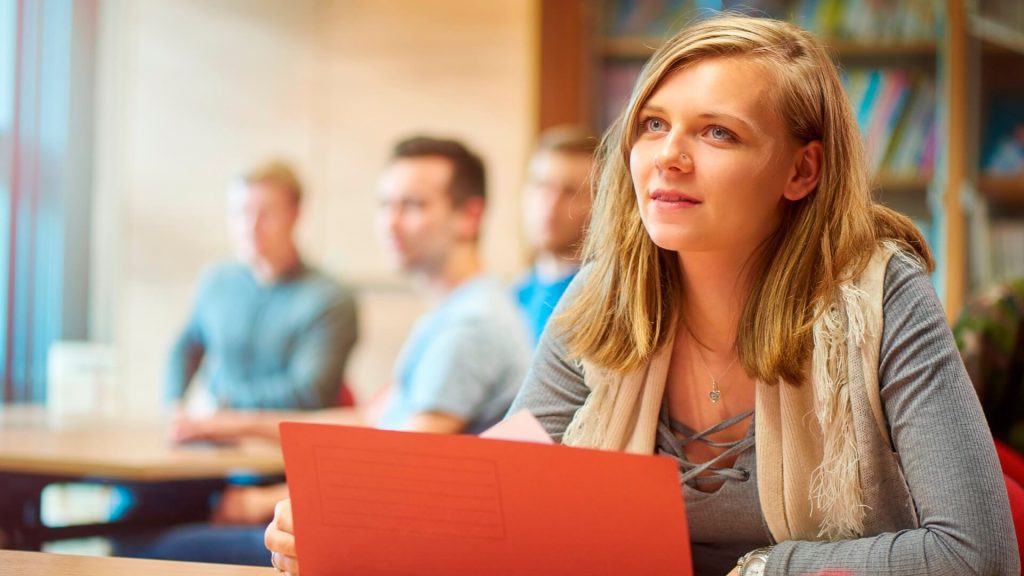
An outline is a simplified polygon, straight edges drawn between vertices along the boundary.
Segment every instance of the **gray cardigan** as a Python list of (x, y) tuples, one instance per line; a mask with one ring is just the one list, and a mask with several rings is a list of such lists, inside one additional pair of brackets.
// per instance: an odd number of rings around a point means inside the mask
[[(835, 542), (786, 541), (776, 545), (767, 568), (766, 575), (809, 574), (824, 570), (844, 570), (857, 575), (1019, 575), (1020, 563), (1004, 482), (984, 417), (956, 348), (941, 306), (926, 275), (898, 258), (892, 258), (887, 269), (884, 291), (884, 325), (879, 372), (882, 399), (892, 438), (915, 503), (922, 526), (860, 539)], [(728, 483), (717, 492), (708, 496), (684, 486), (696, 574), (724, 576), (743, 552), (770, 542), (758, 500), (756, 478)], [(587, 396), (588, 390), (576, 362), (570, 360), (556, 327), (542, 336), (532, 369), (511, 411), (528, 408), (557, 440)], [(752, 450), (741, 457), (754, 471)], [(578, 288), (579, 280), (567, 291), (567, 301)]]

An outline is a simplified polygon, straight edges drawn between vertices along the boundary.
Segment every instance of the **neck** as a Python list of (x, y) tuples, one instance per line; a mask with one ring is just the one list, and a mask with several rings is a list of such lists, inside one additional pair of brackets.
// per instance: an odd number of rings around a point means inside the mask
[(746, 266), (747, 258), (729, 253), (700, 252), (680, 254), (679, 259), (685, 297), (682, 312), (685, 325), (699, 341), (712, 355), (722, 358), (730, 357), (735, 354), (735, 345), (740, 318), (749, 292), (748, 270)]
[(436, 269), (416, 274), (415, 279), (432, 304), (440, 301), (468, 281), (481, 274), (483, 270), (476, 244), (467, 243), (456, 246)]
[(267, 284), (273, 283), (277, 281), (297, 267), (300, 263), (300, 258), (296, 248), (294, 246), (290, 246), (279, 254), (258, 259), (250, 265), (253, 274), (260, 283)]
[(536, 257), (534, 264), (537, 275), (543, 282), (552, 282), (564, 278), (579, 269), (581, 262), (579, 258), (575, 254), (569, 255), (562, 255), (555, 252), (539, 252)]

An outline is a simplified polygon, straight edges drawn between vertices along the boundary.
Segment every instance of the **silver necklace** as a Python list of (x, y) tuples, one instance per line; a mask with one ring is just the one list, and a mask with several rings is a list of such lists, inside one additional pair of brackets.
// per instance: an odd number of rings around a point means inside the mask
[(712, 404), (717, 404), (720, 400), (722, 396), (722, 392), (719, 386), (719, 381), (727, 375), (735, 363), (738, 358), (738, 353), (733, 359), (721, 375), (717, 379), (713, 374), (707, 364), (701, 349), (701, 344), (694, 339), (694, 343), (698, 353), (698, 356), (705, 370), (711, 379), (712, 388), (708, 394), (708, 396)]

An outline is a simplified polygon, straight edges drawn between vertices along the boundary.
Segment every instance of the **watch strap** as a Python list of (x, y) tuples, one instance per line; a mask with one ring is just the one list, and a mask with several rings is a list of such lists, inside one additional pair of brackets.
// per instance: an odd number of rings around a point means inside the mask
[[(753, 560), (758, 560), (764, 566), (767, 562), (770, 556), (773, 547), (769, 546), (756, 549), (749, 552), (742, 556), (737, 563), (737, 571), (740, 576), (753, 576), (748, 574), (747, 567), (751, 564)], [(761, 575), (763, 570), (756, 573)]]

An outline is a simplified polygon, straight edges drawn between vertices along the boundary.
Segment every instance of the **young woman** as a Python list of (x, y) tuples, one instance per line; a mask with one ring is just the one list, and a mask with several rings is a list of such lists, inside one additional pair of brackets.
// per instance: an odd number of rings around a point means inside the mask
[[(606, 136), (583, 271), (570, 288), (553, 325), (542, 338), (533, 368), (512, 410), (528, 408), (563, 444), (675, 456), (679, 463), (697, 575), (810, 574), (835, 570), (856, 574), (1018, 574), (1020, 567), (1004, 485), (987, 426), (926, 273), (933, 265), (923, 239), (908, 219), (872, 202), (857, 128), (833, 62), (817, 40), (794, 25), (771, 20), (723, 15), (697, 24), (669, 40), (644, 67), (626, 110)], [(297, 571), (288, 506), (283, 504), (265, 539), (282, 569)]]

